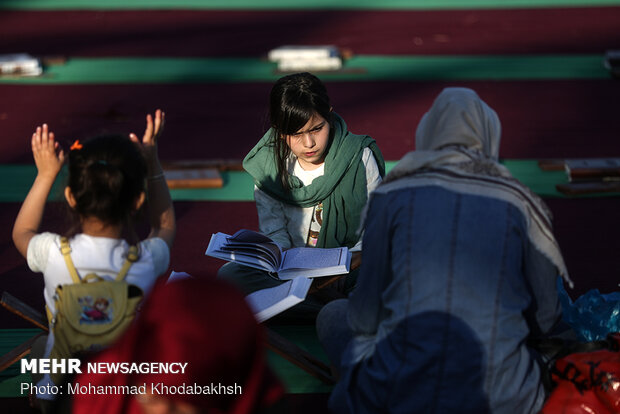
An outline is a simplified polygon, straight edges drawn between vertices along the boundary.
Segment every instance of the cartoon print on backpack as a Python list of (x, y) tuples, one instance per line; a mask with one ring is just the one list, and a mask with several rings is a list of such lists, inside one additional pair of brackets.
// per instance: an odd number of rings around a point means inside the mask
[(77, 301), (81, 304), (82, 311), (80, 319), (80, 323), (109, 323), (113, 318), (112, 312), (113, 308), (109, 306), (112, 301), (111, 298), (99, 297), (93, 302), (92, 296), (86, 296), (84, 297), (79, 297)]

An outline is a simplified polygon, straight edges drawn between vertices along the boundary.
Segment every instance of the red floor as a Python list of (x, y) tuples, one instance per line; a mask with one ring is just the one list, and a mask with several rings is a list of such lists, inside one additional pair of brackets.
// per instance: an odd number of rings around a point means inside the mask
[(263, 56), (272, 48), (286, 44), (334, 44), (358, 54), (457, 54), (484, 54), (601, 53), (620, 44), (620, 8), (552, 8), (488, 10), (439, 11), (203, 11), (140, 10), (136, 11), (59, 11), (49, 12), (3, 11), (0, 17), (0, 53), (27, 51), (36, 55), (99, 56)]
[[(0, 163), (31, 163), (30, 138), (36, 125), (47, 122), (65, 144), (106, 130), (125, 133), (143, 131), (145, 113), (161, 106), (167, 113), (166, 131), (161, 143), (161, 157), (165, 160), (192, 159), (243, 158), (264, 132), (266, 125), (266, 106), (271, 85), (264, 83), (247, 84), (107, 85), (30, 86), (0, 85), (0, 133), (3, 138), (1, 142)], [(369, 134), (376, 139), (387, 160), (396, 160), (414, 147), (414, 134), (417, 123), (443, 87), (458, 85), (473, 88), (498, 114), (502, 123), (502, 139), (500, 155), (504, 158), (620, 157), (620, 146), (618, 142), (620, 81), (610, 80), (479, 82), (333, 82), (327, 84), (335, 111), (341, 114), (353, 132)]]

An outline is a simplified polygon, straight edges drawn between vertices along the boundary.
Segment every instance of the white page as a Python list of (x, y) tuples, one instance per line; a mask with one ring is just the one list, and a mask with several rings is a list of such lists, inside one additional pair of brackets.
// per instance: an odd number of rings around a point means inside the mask
[(307, 269), (324, 268), (342, 265), (342, 264), (346, 263), (347, 249), (345, 248), (322, 249), (312, 248), (295, 248), (286, 251), (281, 267), (283, 269), (293, 268), (298, 269)]
[(227, 238), (227, 244), (232, 247), (233, 247), (239, 243), (243, 245), (251, 244), (265, 252), (271, 257), (272, 257), (275, 264), (279, 265), (282, 257), (282, 249), (277, 243), (261, 233), (245, 229), (243, 229), (236, 232), (234, 235)]
[[(278, 276), (280, 280), (289, 280), (300, 277), (312, 278), (330, 276), (349, 273), (351, 257), (351, 252), (346, 247), (330, 249), (302, 248), (292, 249), (284, 253), (292, 252), (294, 250), (301, 249), (308, 252), (309, 256), (302, 251), (301, 256), (304, 256), (300, 261), (296, 254), (290, 256), (293, 259), (288, 261), (289, 266), (294, 266), (279, 271)], [(326, 250), (331, 250), (338, 251), (338, 255), (334, 252), (330, 252), (322, 259), (319, 258), (326, 253)], [(297, 264), (309, 267), (296, 267)], [(314, 268), (315, 264), (322, 266)], [(333, 265), (328, 264), (333, 261)], [(336, 255), (338, 259), (336, 263)]]
[(210, 241), (205, 254), (209, 254), (210, 252), (219, 250), (223, 244), (225, 244), (227, 235), (223, 233), (219, 232), (218, 233), (212, 234)]
[(254, 292), (246, 296), (246, 300), (252, 310), (258, 322), (262, 322), (278, 314), (304, 300), (310, 287), (312, 280), (307, 278), (299, 277), (275, 287), (264, 289)]
[(229, 235), (219, 232), (212, 235), (208, 247), (204, 254), (210, 256), (229, 261), (236, 261), (247, 266), (271, 272), (276, 272), (277, 270), (273, 265), (266, 261), (254, 256), (250, 256), (243, 254), (222, 250), (221, 247), (226, 244), (228, 236)]

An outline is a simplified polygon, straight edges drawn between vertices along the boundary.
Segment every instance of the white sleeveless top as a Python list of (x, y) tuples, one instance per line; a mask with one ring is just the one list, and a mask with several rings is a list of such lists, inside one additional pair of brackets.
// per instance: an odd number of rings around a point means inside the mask
[[(82, 277), (93, 272), (104, 278), (114, 279), (123, 265), (129, 246), (125, 240), (102, 237), (95, 237), (82, 234), (78, 234), (69, 240), (72, 251), (71, 256), (78, 274)], [(34, 236), (29, 243), (27, 250), (27, 261), (31, 271), (43, 273), (45, 283), (44, 296), (46, 304), (52, 314), (56, 313), (53, 296), (58, 285), (69, 284), (73, 283), (60, 248), (60, 235), (46, 232)], [(164, 240), (160, 238), (150, 238), (139, 243), (138, 247), (140, 256), (138, 261), (134, 262), (130, 268), (125, 281), (141, 288), (146, 298), (159, 275), (166, 271), (170, 258), (170, 251)], [(47, 340), (43, 358), (48, 358), (54, 343), (54, 334), (50, 331)], [(40, 387), (54, 384), (49, 375), (45, 374), (43, 378), (36, 384)], [(55, 399), (55, 394), (37, 393), (37, 398), (49, 400)]]

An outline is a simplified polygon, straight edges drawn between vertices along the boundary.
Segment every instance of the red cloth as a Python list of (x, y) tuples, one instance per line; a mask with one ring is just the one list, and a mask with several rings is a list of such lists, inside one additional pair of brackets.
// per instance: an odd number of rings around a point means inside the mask
[[(157, 284), (132, 327), (112, 346), (95, 357), (91, 362), (174, 362), (187, 363), (185, 374), (102, 374), (86, 372), (87, 363), (82, 363), (82, 373), (73, 382), (83, 385), (102, 386), (139, 385), (146, 383), (149, 392), (151, 383), (162, 383), (168, 386), (178, 386), (182, 384), (208, 386), (212, 383), (227, 386), (238, 384), (243, 392), (237, 395), (171, 394), (162, 397), (191, 404), (202, 410), (211, 413), (245, 414), (254, 412), (277, 401), (283, 395), (283, 387), (267, 367), (264, 352), (262, 332), (241, 294), (233, 287), (223, 282), (209, 278), (193, 278), (165, 285), (162, 281)], [(73, 412), (81, 414), (126, 413), (143, 413), (135, 396), (119, 394), (91, 394), (75, 394), (73, 401)]]
[(552, 376), (557, 385), (544, 406), (541, 414), (549, 413), (578, 414), (611, 414), (620, 412), (620, 332), (609, 336), (613, 343), (612, 349), (571, 354), (557, 361)]

